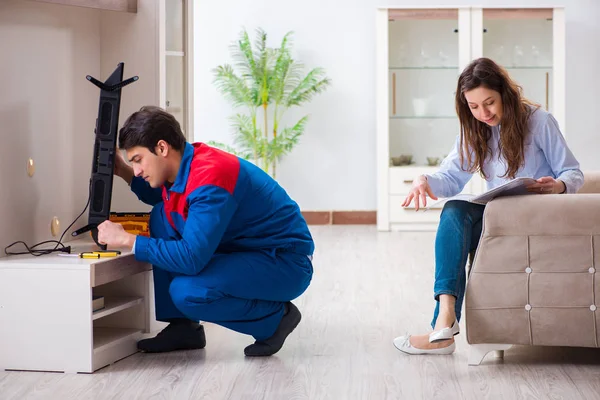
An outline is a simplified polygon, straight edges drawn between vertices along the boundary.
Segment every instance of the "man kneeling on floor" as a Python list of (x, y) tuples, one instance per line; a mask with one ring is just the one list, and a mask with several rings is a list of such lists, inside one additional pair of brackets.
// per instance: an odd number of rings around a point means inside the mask
[(150, 238), (126, 233), (120, 225), (105, 220), (98, 228), (98, 240), (110, 248), (121, 247), (131, 248), (137, 260), (153, 264), (156, 318), (170, 324), (155, 337), (139, 341), (138, 348), (148, 353), (203, 348), (206, 343), (204, 330), (199, 321), (212, 322), (241, 333), (252, 335), (256, 341), (244, 349), (245, 356), (269, 356), (280, 350), (286, 338), (301, 321), (301, 313), (291, 301), (303, 293), (309, 285), (312, 277), (313, 240), (298, 206), (277, 182), (255, 165), (235, 156), (202, 143), (187, 143), (179, 124), (173, 116), (157, 107), (144, 107), (127, 119), (119, 134), (119, 148), (126, 150), (131, 167), (117, 150), (115, 174), (125, 180), (141, 201), (153, 206), (150, 218)]

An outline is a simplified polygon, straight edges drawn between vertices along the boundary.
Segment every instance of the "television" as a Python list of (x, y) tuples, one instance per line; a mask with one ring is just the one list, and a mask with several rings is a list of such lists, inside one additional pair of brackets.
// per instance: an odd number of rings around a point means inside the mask
[(109, 219), (110, 215), (113, 182), (114, 164), (117, 147), (118, 126), (121, 98), (121, 89), (125, 86), (138, 80), (137, 75), (124, 81), (123, 82), (124, 64), (122, 61), (104, 83), (88, 75), (86, 79), (98, 87), (100, 91), (98, 114), (94, 131), (95, 135), (89, 193), (89, 201), (88, 224), (82, 228), (72, 233), (73, 237), (91, 230), (94, 241), (101, 249), (106, 250), (106, 245), (99, 244), (97, 226)]

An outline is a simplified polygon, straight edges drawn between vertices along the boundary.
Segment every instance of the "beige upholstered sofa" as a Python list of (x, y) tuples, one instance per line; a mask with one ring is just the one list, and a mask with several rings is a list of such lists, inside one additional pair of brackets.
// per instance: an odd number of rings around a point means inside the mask
[(487, 205), (484, 215), (482, 236), (471, 267), (465, 298), (465, 313), (467, 340), (470, 345), (469, 365), (479, 365), (487, 353), (498, 350), (501, 354), (512, 345), (599, 347), (600, 340), (600, 172), (586, 172), (584, 187), (576, 194), (523, 196), (496, 199)]

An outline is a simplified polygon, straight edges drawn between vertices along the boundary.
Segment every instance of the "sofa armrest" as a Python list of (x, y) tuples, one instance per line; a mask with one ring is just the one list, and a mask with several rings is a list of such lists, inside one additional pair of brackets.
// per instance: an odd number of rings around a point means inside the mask
[(565, 194), (561, 195), (538, 195), (500, 198), (489, 203), (485, 208), (482, 233), (469, 278), (465, 300), (468, 343), (488, 343), (596, 347), (600, 339), (600, 314), (595, 314), (600, 305), (594, 293), (600, 293), (600, 277), (595, 278), (600, 258), (600, 194)]
[(600, 194), (562, 194), (560, 195), (537, 195), (506, 197), (493, 200), (486, 206), (484, 218), (485, 230), (484, 234), (493, 236), (506, 235), (587, 235), (600, 234)]
[(600, 171), (585, 171), (584, 176), (584, 184), (577, 193), (600, 193)]

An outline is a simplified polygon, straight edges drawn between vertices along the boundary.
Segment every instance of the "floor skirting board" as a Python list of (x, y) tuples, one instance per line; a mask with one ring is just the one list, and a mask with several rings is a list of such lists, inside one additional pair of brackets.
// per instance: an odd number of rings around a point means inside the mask
[(376, 211), (303, 211), (302, 214), (309, 225), (328, 225), (332, 224), (341, 225), (372, 225), (376, 224)]

